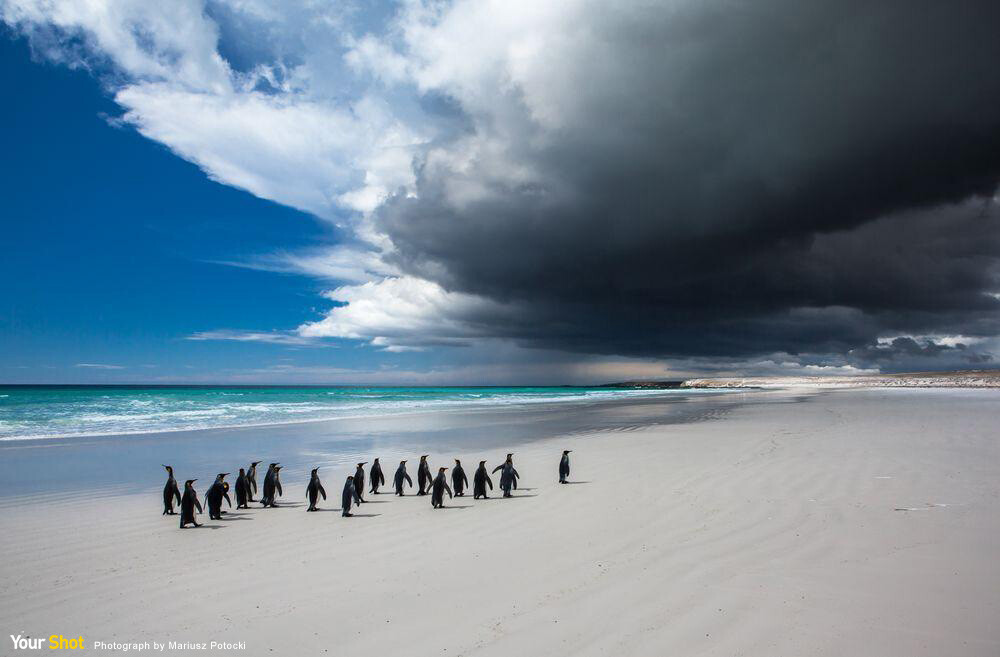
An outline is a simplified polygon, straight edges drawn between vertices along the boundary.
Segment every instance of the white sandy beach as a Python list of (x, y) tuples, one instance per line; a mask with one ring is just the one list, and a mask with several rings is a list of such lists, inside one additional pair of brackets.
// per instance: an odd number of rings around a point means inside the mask
[[(994, 390), (875, 390), (820, 391), (803, 401), (744, 406), (707, 421), (542, 441), (518, 449), (514, 460), (523, 479), (515, 500), (452, 499), (447, 510), (432, 511), (428, 497), (380, 495), (359, 510), (373, 517), (341, 518), (337, 510), (344, 473), (325, 472), (326, 513), (306, 514), (302, 477), (285, 477), (285, 509), (232, 511), (224, 522), (201, 521), (220, 528), (178, 531), (176, 517), (161, 517), (158, 493), (77, 499), (42, 496), (8, 503), (2, 510), (2, 655), (13, 654), (9, 634), (83, 636), (89, 652), (94, 641), (245, 641), (247, 655), (756, 655), (986, 656), (1000, 654), (1000, 398)], [(498, 465), (504, 450), (486, 454), (431, 454), (434, 468), (459, 455), (471, 476), (479, 457)], [(573, 485), (557, 485), (556, 467), (561, 449), (573, 449)], [(390, 477), (397, 455), (379, 454)], [(793, 400), (788, 393), (753, 392)]]

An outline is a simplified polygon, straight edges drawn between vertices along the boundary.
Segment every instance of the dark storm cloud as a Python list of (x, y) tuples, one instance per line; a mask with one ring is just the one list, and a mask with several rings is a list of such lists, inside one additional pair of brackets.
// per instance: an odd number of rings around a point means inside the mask
[(925, 363), (932, 369), (941, 360), (945, 360), (952, 366), (980, 366), (992, 362), (992, 354), (974, 351), (967, 344), (959, 343), (952, 345), (938, 344), (928, 340), (918, 341), (910, 337), (898, 337), (886, 343), (868, 346), (848, 352), (848, 361), (867, 365), (875, 364), (887, 369), (891, 369), (900, 361), (908, 364)]
[[(1000, 2), (782, 2), (699, 2), (680, 8), (624, 12), (596, 9), (586, 41), (572, 61), (539, 61), (576, 82), (563, 124), (545, 129), (533, 123), (517, 89), (512, 89), (502, 110), (469, 110), (476, 139), (503, 139), (507, 160), (534, 172), (531, 182), (513, 184), (495, 172), (498, 163), (480, 155), (461, 170), (427, 164), (419, 173), (418, 195), (391, 198), (376, 219), (398, 248), (397, 265), (456, 290), (516, 304), (520, 314), (466, 318), (527, 345), (587, 352), (669, 356), (741, 356), (774, 352), (845, 354), (855, 349), (855, 361), (877, 362), (887, 354), (875, 347), (878, 335), (942, 333), (986, 336), (1000, 333), (998, 261), (1000, 254), (1000, 217), (991, 198), (1000, 179)], [(486, 191), (470, 200), (455, 201), (455, 181)]]

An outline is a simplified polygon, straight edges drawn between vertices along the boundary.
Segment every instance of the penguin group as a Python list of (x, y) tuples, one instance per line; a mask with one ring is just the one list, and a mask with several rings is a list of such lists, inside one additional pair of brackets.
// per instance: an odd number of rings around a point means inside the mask
[[(430, 494), (432, 509), (443, 508), (446, 492), (449, 499), (464, 496), (470, 482), (460, 460), (454, 459), (449, 486), (448, 467), (439, 467), (435, 476), (428, 461), (429, 455), (421, 455), (417, 472), (417, 496)], [(270, 463), (264, 475), (260, 498), (255, 501), (253, 496), (258, 493), (257, 468), (263, 461), (255, 461), (240, 469), (235, 483), (236, 509), (250, 509), (249, 503), (258, 502), (265, 508), (279, 507), (278, 500), (283, 494), (280, 478), (281, 464), (277, 462)], [(195, 515), (205, 512), (194, 486), (197, 479), (185, 480), (182, 493), (171, 466), (163, 465), (167, 473), (167, 479), (163, 492), (164, 515), (176, 515), (175, 504), (180, 507), (180, 529), (190, 526), (200, 527)], [(352, 509), (365, 503), (366, 481), (371, 494), (378, 495), (385, 482), (379, 459), (375, 457), (366, 476), (364, 467), (368, 461), (358, 462), (353, 474), (346, 477), (341, 499), (342, 517), (353, 517)], [(504, 498), (513, 497), (512, 491), (517, 489), (520, 476), (513, 463), (513, 453), (508, 453), (504, 462), (489, 471), (485, 460), (481, 461), (473, 476), (473, 500), (488, 499), (493, 487), (492, 474), (500, 473), (499, 486)], [(224, 500), (231, 510), (230, 485), (225, 479), (232, 473), (226, 472), (217, 475), (205, 494), (205, 500), (210, 520), (222, 520)], [(319, 501), (328, 499), (317, 468), (312, 468), (306, 489), (307, 512), (319, 511)], [(407, 486), (411, 489), (415, 486), (406, 469), (407, 460), (401, 460), (393, 478), (394, 495), (405, 496)], [(569, 450), (563, 450), (558, 468), (559, 484), (569, 483)]]

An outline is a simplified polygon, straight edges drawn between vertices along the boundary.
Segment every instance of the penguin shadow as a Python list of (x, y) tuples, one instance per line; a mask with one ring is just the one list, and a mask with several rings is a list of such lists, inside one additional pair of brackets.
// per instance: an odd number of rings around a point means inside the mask
[(270, 509), (275, 508), (279, 509), (284, 508), (299, 508), (306, 505), (304, 503), (290, 502), (284, 503), (278, 503), (273, 507), (260, 507), (263, 509)]
[(472, 508), (472, 505), (445, 505), (433, 510), (444, 509), (463, 509)]
[(562, 483), (570, 485), (588, 484), (593, 483), (590, 481), (567, 481)]
[(192, 527), (190, 526), (182, 529), (208, 529), (215, 530), (222, 529), (224, 525), (211, 524), (203, 523), (196, 527)]
[(528, 491), (532, 491), (536, 490), (536, 488), (530, 487), (521, 487), (516, 490)]
[(222, 522), (237, 521), (248, 521), (253, 519), (244, 515), (240, 515), (228, 514), (228, 517), (224, 516), (221, 520)]
[(377, 513), (355, 513), (348, 517), (359, 518), (373, 518), (382, 515)]
[(362, 502), (363, 504), (378, 503), (388, 503), (391, 501), (389, 500), (379, 500), (367, 499)]
[(317, 508), (312, 512), (332, 512), (334, 511), (339, 512), (342, 510), (339, 508)]

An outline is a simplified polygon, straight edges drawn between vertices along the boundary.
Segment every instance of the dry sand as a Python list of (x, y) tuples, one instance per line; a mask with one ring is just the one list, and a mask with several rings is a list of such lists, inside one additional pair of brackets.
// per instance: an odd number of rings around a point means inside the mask
[[(1000, 655), (1000, 394), (986, 390), (849, 390), (813, 394), (804, 401), (745, 406), (703, 422), (548, 440), (520, 448), (515, 460), (523, 481), (516, 500), (453, 499), (446, 510), (432, 511), (428, 497), (380, 495), (359, 511), (372, 517), (341, 518), (338, 509), (343, 476), (326, 473), (327, 512), (306, 514), (303, 484), (286, 482), (283, 509), (231, 512), (224, 522), (203, 521), (216, 528), (178, 531), (176, 518), (161, 517), (157, 494), (64, 499), (55, 497), (7, 502), (2, 511), (2, 595), (0, 607), (1, 654), (14, 654), (8, 634), (84, 636), (88, 648), (96, 641), (245, 641), (247, 655), (873, 655)], [(573, 449), (573, 486), (556, 484), (556, 464), (562, 448)], [(470, 475), (479, 454), (461, 455)], [(444, 466), (449, 455), (434, 454), (431, 463)]]

